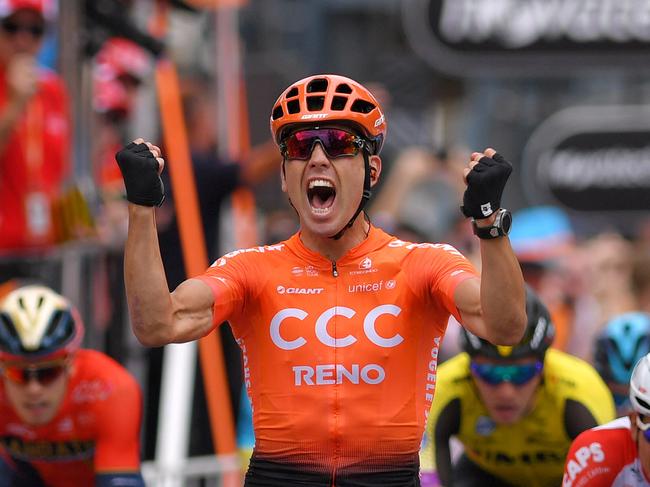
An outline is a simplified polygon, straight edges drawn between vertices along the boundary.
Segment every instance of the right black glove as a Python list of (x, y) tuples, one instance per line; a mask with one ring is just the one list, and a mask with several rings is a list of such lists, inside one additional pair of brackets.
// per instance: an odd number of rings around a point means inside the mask
[(132, 203), (144, 206), (161, 206), (164, 200), (164, 186), (162, 181), (158, 172), (159, 164), (154, 155), (145, 143), (137, 144), (132, 142), (118, 152), (115, 157), (121, 171), (126, 188), (127, 200)]
[(471, 217), (475, 219), (482, 219), (488, 217), (494, 212), (500, 208), (502, 194), (506, 183), (512, 171), (512, 165), (499, 154), (495, 153), (492, 157), (483, 156), (467, 175), (467, 186), (463, 198), (463, 204), (461, 208), (462, 213), (467, 217)]

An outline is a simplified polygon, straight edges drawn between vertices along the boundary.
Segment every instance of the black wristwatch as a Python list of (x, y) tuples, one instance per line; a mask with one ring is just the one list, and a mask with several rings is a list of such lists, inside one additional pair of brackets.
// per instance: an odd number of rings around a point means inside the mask
[(512, 223), (512, 217), (511, 212), (502, 208), (496, 211), (496, 217), (494, 222), (491, 226), (479, 227), (476, 223), (475, 219), (471, 219), (474, 234), (482, 239), (492, 239), (508, 235), (510, 231)]

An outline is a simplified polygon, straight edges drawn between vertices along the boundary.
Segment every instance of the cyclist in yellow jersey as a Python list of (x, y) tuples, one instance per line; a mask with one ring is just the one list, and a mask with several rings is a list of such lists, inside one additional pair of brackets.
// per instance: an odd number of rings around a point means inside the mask
[[(524, 338), (516, 347), (496, 347), (468, 332), (462, 331), (464, 352), (443, 363), (438, 369), (436, 393), (428, 419), (421, 452), (422, 487), (435, 486), (557, 486), (561, 485), (565, 458), (572, 440), (582, 431), (611, 420), (615, 414), (612, 396), (597, 372), (588, 363), (560, 351), (549, 348), (555, 334), (548, 310), (531, 290), (527, 288), (527, 306), (528, 322)], [(453, 435), (463, 445), (463, 453), (453, 465), (449, 441)]]

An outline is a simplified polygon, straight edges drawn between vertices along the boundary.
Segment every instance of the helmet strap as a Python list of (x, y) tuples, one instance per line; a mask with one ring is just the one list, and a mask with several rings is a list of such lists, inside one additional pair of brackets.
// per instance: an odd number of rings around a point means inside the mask
[(365, 172), (364, 181), (364, 187), (362, 197), (359, 206), (354, 214), (347, 224), (338, 232), (329, 238), (335, 240), (339, 240), (343, 235), (353, 224), (358, 216), (363, 210), (372, 195), (371, 186), (371, 175), (368, 152), (364, 149), (362, 152), (364, 160), (364, 168)]
[[(291, 207), (293, 208), (296, 213), (296, 214), (300, 219), (300, 215), (298, 211), (293, 204), (293, 203), (287, 193), (287, 199)], [(287, 178), (286, 177), (285, 166), (286, 158), (283, 157), (282, 164), (282, 171), (283, 177)]]

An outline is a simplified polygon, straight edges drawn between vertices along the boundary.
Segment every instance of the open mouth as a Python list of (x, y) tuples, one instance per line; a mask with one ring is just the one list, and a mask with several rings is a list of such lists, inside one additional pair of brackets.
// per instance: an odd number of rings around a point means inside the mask
[(25, 404), (25, 408), (33, 414), (41, 414), (45, 411), (46, 411), (48, 407), (48, 403), (45, 401), (40, 401), (38, 402), (37, 402)]
[(323, 179), (316, 179), (309, 182), (307, 192), (307, 196), (312, 210), (316, 213), (326, 213), (332, 206), (336, 197), (336, 191), (332, 183)]

